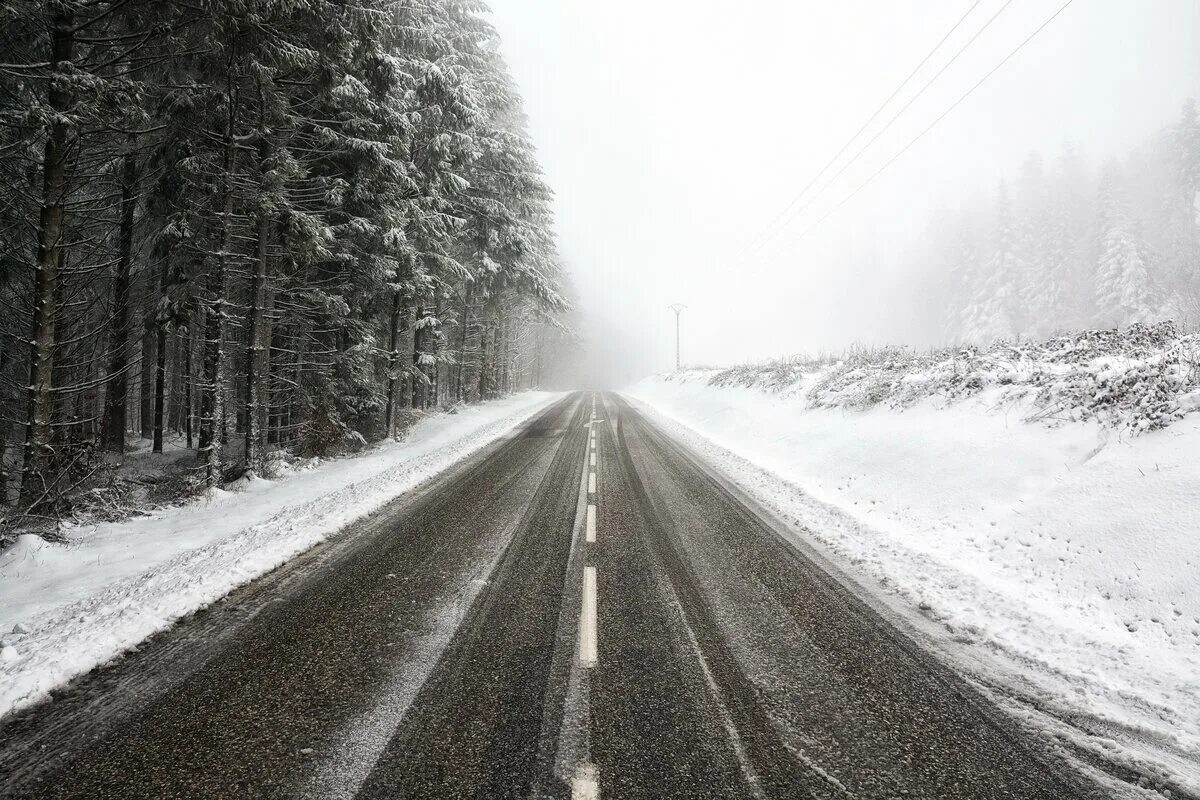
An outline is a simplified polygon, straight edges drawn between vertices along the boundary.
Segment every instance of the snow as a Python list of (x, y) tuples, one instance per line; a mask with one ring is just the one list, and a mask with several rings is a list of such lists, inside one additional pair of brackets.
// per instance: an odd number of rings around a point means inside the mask
[(954, 403), (934, 395), (901, 407), (881, 403), (862, 410), (814, 407), (808, 395), (822, 375), (800, 375), (793, 383), (710, 384), (714, 371), (693, 371), (641, 381), (627, 391), (637, 404), (720, 468), (891, 609), (907, 617), (916, 633), (988, 690), (1012, 715), (1080, 752), (1131, 769), (1151, 786), (1200, 793), (1200, 417), (1187, 413), (1167, 428), (1136, 435), (1098, 419), (1047, 425), (1021, 421), (1039, 416), (1022, 388), (991, 388)]
[(560, 395), (529, 391), (503, 400), (424, 417), (401, 443), (389, 441), (360, 456), (323, 462), (312, 460), (278, 481), (257, 478), (239, 483), (237, 491), (216, 490), (203, 500), (122, 522), (66, 528), (67, 544), (52, 543), (27, 534), (0, 555), (0, 631), (13, 631), (0, 638), (0, 716), (45, 698), (48, 692), (139, 643), (143, 639), (301, 553), (464, 458), (509, 433)]

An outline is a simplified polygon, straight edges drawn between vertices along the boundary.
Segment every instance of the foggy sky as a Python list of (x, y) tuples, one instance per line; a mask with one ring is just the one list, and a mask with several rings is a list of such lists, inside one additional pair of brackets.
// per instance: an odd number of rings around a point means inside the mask
[[(973, 0), (927, 1), (825, 0), (490, 0), (505, 52), (526, 103), (531, 132), (554, 191), (560, 248), (579, 296), (592, 383), (614, 386), (673, 365), (673, 302), (684, 302), (683, 357), (686, 363), (715, 365), (911, 338), (911, 313), (894, 300), (896, 255), (920, 236), (934, 209), (990, 189), (1000, 177), (1014, 177), (1031, 150), (1053, 158), (1068, 139), (1092, 159), (1122, 154), (1174, 119), (1186, 96), (1200, 97), (1200, 0), (1078, 0), (879, 178), (802, 239), (798, 237), (925, 127), (1062, 5), (1062, 0), (1014, 0), (973, 44), (813, 206), (760, 249), (748, 246), (972, 4)], [(859, 142), (897, 111), (1006, 1), (984, 0)]]

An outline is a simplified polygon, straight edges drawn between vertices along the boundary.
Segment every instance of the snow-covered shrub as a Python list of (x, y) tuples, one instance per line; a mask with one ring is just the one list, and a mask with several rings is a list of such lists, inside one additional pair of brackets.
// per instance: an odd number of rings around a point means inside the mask
[(817, 372), (829, 362), (819, 358), (793, 357), (759, 364), (741, 365), (716, 371), (709, 379), (709, 384), (717, 386), (753, 386), (770, 391), (786, 391), (795, 386), (806, 376)]
[(1193, 394), (1200, 389), (1200, 335), (1181, 333), (1171, 321), (1154, 324), (1134, 324), (1124, 329), (1089, 330), (1039, 341), (998, 341), (990, 347), (952, 347), (922, 353), (901, 347), (853, 348), (839, 358), (795, 358), (713, 371), (706, 376), (710, 385), (751, 387), (774, 393), (803, 392), (810, 407), (862, 410), (881, 405), (900, 410), (933, 398), (951, 404), (995, 390), (997, 404), (1026, 404), (1029, 420), (1053, 425), (1069, 421), (1095, 420), (1136, 433), (1163, 428), (1200, 406)]
[(362, 434), (352, 428), (335, 414), (324, 408), (317, 408), (301, 429), (299, 455), (322, 457), (346, 454), (359, 451), (368, 444)]

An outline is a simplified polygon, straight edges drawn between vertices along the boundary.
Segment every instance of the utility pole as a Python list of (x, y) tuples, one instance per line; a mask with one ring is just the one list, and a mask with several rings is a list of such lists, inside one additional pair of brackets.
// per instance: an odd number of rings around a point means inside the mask
[(681, 369), (680, 353), (680, 318), (681, 312), (688, 306), (678, 303), (667, 306), (670, 310), (674, 311), (676, 318), (676, 328), (675, 335), (676, 353), (675, 366), (677, 372)]

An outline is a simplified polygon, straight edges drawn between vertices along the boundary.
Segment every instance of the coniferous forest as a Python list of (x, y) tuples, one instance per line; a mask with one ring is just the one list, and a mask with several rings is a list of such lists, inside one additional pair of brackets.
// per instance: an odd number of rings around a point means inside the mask
[(570, 337), (556, 319), (568, 306), (551, 230), (549, 192), (524, 126), (521, 104), (481, 2), (460, 0), (15, 0), (0, 7), (0, 180), (0, 395), (3, 498), (11, 513), (43, 510), (112, 468), (139, 436), (157, 453), (165, 444), (192, 449), (194, 484), (209, 487), (261, 465), (274, 452), (323, 454), (386, 438), (418, 409), (490, 398), (540, 383), (550, 355)]
[(1200, 796), (1200, 0), (756, 0), (0, 0), (0, 799), (61, 800), (798, 798), (1021, 800)]
[(926, 234), (909, 255), (904, 274), (920, 276), (910, 285), (925, 322), (924, 339), (937, 344), (966, 341), (986, 344), (998, 339), (1040, 337), (1085, 328), (1105, 328), (1170, 319), (1191, 328), (1200, 322), (1200, 156), (1200, 120), (1194, 100), (1185, 102), (1178, 117), (1121, 159), (1090, 160), (1069, 144), (1050, 160), (1032, 153), (1013, 178), (1002, 182), (988, 196), (977, 196), (936, 215)]

